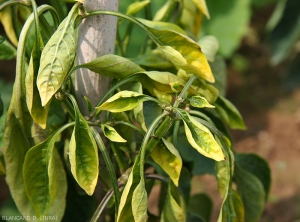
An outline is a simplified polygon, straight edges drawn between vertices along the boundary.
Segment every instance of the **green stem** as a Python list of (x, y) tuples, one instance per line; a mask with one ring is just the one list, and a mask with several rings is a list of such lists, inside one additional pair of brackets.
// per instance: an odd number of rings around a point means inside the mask
[(159, 45), (163, 45), (163, 43), (150, 31), (148, 29), (145, 25), (136, 19), (130, 16), (122, 14), (122, 13), (117, 12), (113, 11), (101, 10), (97, 10), (95, 11), (87, 12), (87, 14), (83, 15), (83, 18), (86, 18), (91, 16), (103, 14), (108, 15), (116, 16), (127, 20), (135, 24), (146, 32), (153, 41)]
[(125, 172), (128, 167), (119, 148), (116, 147), (114, 143), (111, 143), (111, 145), (112, 151), (116, 160), (116, 161), (122, 175)]
[(115, 195), (115, 212), (117, 215), (119, 204), (120, 206), (120, 192), (118, 187), (118, 183), (116, 175), (113, 164), (110, 158), (107, 150), (104, 144), (102, 139), (97, 130), (93, 127), (92, 128), (92, 132), (96, 142), (101, 152), (106, 165), (108, 170), (108, 172), (112, 181), (113, 188)]
[(157, 174), (147, 174), (146, 173), (145, 178), (150, 179), (154, 179), (162, 181), (168, 183), (169, 181), (169, 179)]
[(16, 4), (26, 6), (24, 7), (29, 7), (31, 6), (23, 1), (17, 0), (9, 0), (11, 1), (7, 1), (1, 4), (0, 7), (0, 12), (6, 8), (6, 7), (11, 6)]
[(191, 86), (193, 82), (193, 81), (197, 79), (197, 76), (193, 75), (194, 76), (191, 76), (187, 83), (185, 85), (183, 89), (180, 93), (175, 102), (173, 106), (175, 108), (179, 107), (178, 106), (182, 101), (185, 96), (186, 92), (188, 91)]
[(176, 147), (177, 145), (178, 134), (180, 123), (180, 121), (176, 121), (174, 125), (173, 130), (172, 141), (174, 146)]
[[(154, 120), (148, 130), (143, 140), (140, 151), (140, 174), (142, 178), (144, 175), (144, 165), (146, 153), (147, 148), (149, 148), (149, 146), (148, 144), (151, 137), (154, 132), (154, 131), (157, 127), (157, 126), (161, 121), (162, 119), (168, 115), (168, 113), (166, 112), (164, 112)], [(160, 140), (160, 138), (156, 138), (159, 140)], [(153, 136), (157, 137), (156, 135)], [(164, 130), (165, 132), (165, 129)], [(154, 149), (154, 146), (153, 147)]]

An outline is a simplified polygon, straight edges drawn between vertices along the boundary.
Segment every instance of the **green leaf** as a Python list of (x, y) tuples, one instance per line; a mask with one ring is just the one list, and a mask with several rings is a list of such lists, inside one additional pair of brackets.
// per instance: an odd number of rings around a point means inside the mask
[(0, 44), (2, 44), (5, 40), (5, 38), (0, 35)]
[(166, 57), (162, 51), (158, 49), (154, 49), (147, 53), (139, 56), (130, 60), (137, 64), (139, 64), (138, 65), (152, 68), (161, 69), (167, 69), (173, 67), (173, 65)]
[(189, 101), (192, 106), (198, 108), (213, 108), (216, 107), (208, 103), (208, 101), (204, 98), (206, 97), (198, 96), (194, 96), (190, 98), (189, 97)]
[(42, 106), (45, 106), (61, 86), (73, 64), (76, 55), (77, 41), (77, 30), (75, 26), (75, 21), (78, 16), (77, 8), (79, 4), (78, 2), (72, 9), (69, 14), (67, 18), (61, 23), (56, 31), (52, 36), (45, 46), (42, 52), (40, 65), (37, 80), (37, 85), (40, 95), (42, 102)]
[(0, 60), (10, 60), (16, 57), (17, 52), (14, 46), (7, 41), (5, 41), (0, 44)]
[(271, 62), (275, 65), (281, 62), (287, 57), (294, 46), (299, 39), (300, 35), (300, 29), (298, 24), (300, 20), (300, 5), (299, 1), (295, 0), (287, 0), (285, 4), (283, 13), (278, 23), (275, 27), (270, 34), (271, 55), (272, 53)]
[(162, 143), (160, 143), (155, 147), (151, 153), (151, 156), (154, 161), (167, 173), (172, 180), (177, 187), (182, 167), (182, 160), (180, 155), (176, 148), (173, 146), (174, 145), (163, 138), (162, 139)]
[(201, 154), (209, 158), (211, 158), (217, 161), (222, 161), (225, 157), (221, 148), (214, 138), (214, 137), (211, 133), (206, 127), (189, 115), (186, 111), (180, 110), (181, 111), (178, 110), (179, 115), (180, 115), (184, 122), (184, 126), (186, 135), (188, 141), (191, 145), (194, 148)]
[(211, 199), (207, 194), (203, 193), (192, 195), (189, 201), (188, 208), (188, 212), (198, 216), (205, 222), (209, 222), (210, 220), (211, 215), (213, 207), (213, 203)]
[(0, 176), (4, 176), (6, 174), (5, 163), (3, 153), (1, 149), (0, 152)]
[(88, 195), (92, 195), (94, 192), (97, 183), (99, 171), (98, 152), (96, 143), (89, 126), (77, 107), (75, 105), (75, 125), (70, 142), (69, 149), (69, 156), (71, 167), (71, 171), (75, 179), (81, 187), (85, 190)]
[(58, 154), (54, 147), (58, 134), (53, 134), (44, 141), (44, 142), (35, 146), (29, 150), (26, 154), (24, 162), (23, 171), (24, 182), (26, 193), (30, 201), (38, 216), (46, 215), (53, 204), (56, 197), (57, 191), (59, 189), (58, 180), (57, 176), (60, 175), (56, 172), (60, 171), (57, 162), (59, 158)]
[(114, 128), (106, 124), (101, 124), (101, 128), (105, 136), (110, 140), (114, 142), (127, 142), (126, 140), (122, 138)]
[(133, 15), (135, 14), (147, 6), (150, 2), (150, 0), (143, 0), (145, 1), (141, 1), (135, 2), (129, 5), (126, 12), (127, 15)]
[(222, 120), (226, 122), (232, 129), (246, 129), (243, 119), (241, 115), (234, 105), (228, 100), (225, 98), (221, 96), (219, 96), (214, 105), (216, 106), (216, 109)]
[(149, 128), (152, 122), (160, 115), (161, 115), (162, 111), (161, 107), (155, 102), (151, 101), (145, 101), (143, 105), (143, 115), (144, 113), (146, 127)]
[(141, 103), (146, 100), (149, 100), (147, 96), (146, 95), (130, 91), (121, 91), (113, 96), (101, 105), (95, 108), (97, 113), (98, 112), (102, 110), (106, 110), (112, 112), (122, 112), (134, 109), (136, 107)]
[(235, 168), (234, 177), (238, 187), (238, 192), (240, 195), (242, 199), (244, 205), (245, 213), (245, 221), (248, 222), (254, 222), (258, 221), (262, 214), (266, 203), (265, 201), (266, 193), (265, 193), (263, 185), (257, 177), (240, 167), (239, 164), (235, 164)]
[(219, 217), (218, 222), (243, 222), (245, 217), (243, 203), (241, 199), (237, 193), (231, 188), (230, 188), (225, 202), (223, 203), (221, 212)]
[(202, 37), (198, 42), (198, 43), (200, 46), (208, 61), (210, 62), (214, 62), (216, 54), (217, 54), (219, 48), (219, 44), (218, 39), (214, 36), (209, 35)]
[(222, 56), (218, 55), (217, 55), (212, 63), (211, 61), (210, 64), (210, 65), (216, 81), (215, 82), (213, 85), (214, 87), (218, 89), (219, 93), (219, 95), (225, 97), (227, 85), (227, 72), (225, 60)]
[(76, 67), (77, 68), (86, 68), (92, 71), (108, 77), (119, 79), (122, 79), (131, 74), (142, 71), (144, 70), (141, 67), (130, 60), (116, 55), (110, 54), (109, 54), (97, 58), (88, 63), (83, 64)]
[(262, 158), (255, 154), (236, 154), (235, 157), (236, 163), (245, 170), (250, 173), (257, 177), (261, 182), (263, 185), (266, 196), (267, 201), (267, 197), (270, 190), (271, 182), (271, 173), (270, 168), (267, 162)]
[(134, 221), (137, 222), (146, 222), (147, 220), (147, 193), (145, 187), (144, 179), (142, 177), (139, 183), (135, 189), (132, 196), (132, 212), (134, 217)]
[(219, 52), (226, 58), (230, 57), (240, 44), (243, 36), (247, 33), (248, 29), (248, 25), (250, 21), (251, 15), (251, 1), (249, 0), (239, 1), (241, 0), (207, 0), (206, 2), (208, 9), (210, 13), (210, 20), (204, 20), (203, 25), (203, 30), (206, 34), (214, 36), (218, 39), (220, 46)]
[(170, 222), (168, 221), (185, 222), (186, 220), (186, 207), (183, 198), (180, 193), (178, 189), (174, 185), (172, 182), (169, 182), (168, 191), (166, 198), (161, 216), (161, 222)]

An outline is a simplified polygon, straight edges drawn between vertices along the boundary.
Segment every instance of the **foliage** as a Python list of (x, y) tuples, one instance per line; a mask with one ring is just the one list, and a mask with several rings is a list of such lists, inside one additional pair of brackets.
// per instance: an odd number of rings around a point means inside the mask
[[(126, 6), (123, 12), (103, 11), (86, 11), (81, 3), (75, 3), (67, 15), (66, 4), (55, 0), (50, 1), (54, 8), (47, 5), (37, 7), (35, 1), (10, 1), (3, 2), (0, 8), (4, 12), (15, 8), (26, 15), (24, 25), (18, 20), (8, 19), (7, 36), (14, 45), (18, 41), (17, 51), (2, 36), (0, 45), (5, 51), (1, 58), (9, 59), (16, 55), (17, 69), (11, 102), (7, 112), (1, 163), (5, 168), (6, 180), (19, 211), (30, 221), (35, 217), (44, 221), (54, 216), (60, 221), (68, 221), (76, 215), (84, 221), (90, 219), (95, 222), (101, 214), (105, 214), (108, 221), (144, 221), (157, 219), (161, 221), (209, 221), (212, 204), (210, 199), (206, 194), (189, 195), (192, 175), (215, 174), (223, 203), (218, 221), (257, 221), (263, 211), (270, 185), (269, 168), (261, 158), (251, 155), (240, 155), (234, 150), (226, 128), (245, 129), (243, 119), (234, 105), (225, 98), (225, 66), (222, 57), (216, 56), (218, 42), (214, 36), (198, 37), (203, 18), (218, 14), (219, 7), (208, 12), (205, 1), (188, 0), (176, 1), (138, 1)], [(119, 17), (117, 49), (119, 55), (104, 55), (85, 64), (75, 64), (78, 26), (83, 19), (96, 15), (110, 15)], [(114, 79), (109, 90), (94, 107), (85, 97), (90, 114), (84, 118), (74, 96), (72, 74), (81, 67)], [(148, 196), (157, 183), (161, 186), (159, 201), (159, 216), (148, 213)], [(99, 177), (106, 193), (93, 215), (84, 208), (93, 205), (93, 199), (86, 197), (94, 195)], [(219, 25), (224, 25), (221, 21), (233, 24), (234, 13), (240, 13), (235, 7), (226, 6), (235, 12), (225, 21), (222, 17), (206, 24), (206, 30), (220, 30)], [(220, 42), (223, 55), (229, 55), (232, 49), (225, 49), (228, 39)], [(134, 26), (142, 29), (144, 35), (135, 35)], [(242, 33), (236, 33), (235, 38), (239, 39)], [(233, 188), (233, 183), (237, 184), (237, 192)], [(144, 18), (131, 17), (137, 14)], [(140, 44), (136, 49), (132, 44)], [(151, 9), (156, 12), (152, 17)], [(99, 118), (105, 112), (104, 119)], [(106, 137), (106, 143), (100, 133)], [(209, 0), (208, 9), (212, 8)], [(98, 164), (101, 159), (105, 164)]]

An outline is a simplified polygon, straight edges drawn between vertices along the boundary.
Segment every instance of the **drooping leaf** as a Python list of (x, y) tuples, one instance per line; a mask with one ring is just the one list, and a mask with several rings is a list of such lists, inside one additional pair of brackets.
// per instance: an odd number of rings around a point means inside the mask
[(192, 106), (198, 108), (214, 108), (214, 106), (208, 103), (208, 101), (204, 98), (206, 97), (198, 96), (194, 96), (190, 98), (189, 97), (189, 101)]
[(265, 201), (266, 193), (265, 193), (263, 185), (259, 179), (251, 173), (250, 173), (239, 166), (239, 164), (235, 164), (235, 168), (234, 177), (238, 187), (238, 192), (242, 198), (245, 211), (245, 221), (248, 222), (253, 222), (258, 221), (258, 220), (261, 216), (265, 207), (266, 202)]
[(147, 220), (147, 193), (145, 187), (144, 179), (142, 177), (139, 183), (133, 192), (132, 199), (132, 212), (134, 217), (134, 221), (137, 222), (146, 222)]
[(225, 202), (223, 203), (220, 215), (218, 219), (218, 222), (243, 222), (245, 218), (246, 219), (244, 211), (243, 203), (241, 199), (237, 193), (231, 188), (230, 188)]
[(271, 182), (271, 173), (270, 168), (267, 162), (262, 158), (255, 154), (236, 154), (235, 157), (236, 163), (242, 168), (255, 176), (260, 180), (263, 185), (266, 196), (267, 201), (267, 197), (270, 190)]
[(114, 142), (126, 142), (126, 140), (122, 138), (114, 128), (106, 124), (101, 124), (101, 127), (102, 131), (106, 137), (110, 140)]
[(177, 187), (178, 183), (182, 166), (182, 160), (177, 150), (173, 145), (173, 144), (162, 138), (162, 143), (159, 143), (153, 150), (150, 155), (155, 162), (167, 173), (172, 180)]
[(216, 106), (216, 109), (220, 116), (222, 120), (223, 120), (233, 129), (246, 129), (243, 119), (241, 115), (234, 105), (228, 100), (221, 96), (219, 96), (214, 105)]
[(239, 45), (242, 38), (247, 32), (248, 28), (248, 24), (250, 20), (251, 16), (251, 1), (249, 0), (239, 1), (241, 0), (207, 0), (206, 2), (210, 16), (210, 20), (204, 19), (203, 25), (203, 29), (206, 34), (215, 36), (218, 39), (220, 46), (219, 52), (226, 58), (230, 56)]
[(77, 68), (86, 68), (92, 71), (100, 74), (106, 76), (113, 78), (120, 79), (124, 78), (129, 75), (137, 72), (144, 71), (141, 67), (130, 60), (116, 55), (110, 54), (109, 54), (97, 58), (88, 63), (87, 63), (77, 66)]
[(72, 9), (69, 14), (67, 18), (61, 23), (56, 31), (52, 36), (45, 46), (42, 52), (40, 65), (37, 80), (37, 85), (40, 95), (42, 102), (42, 106), (45, 106), (61, 86), (64, 80), (73, 64), (75, 57), (76, 53), (77, 41), (77, 30), (74, 25), (75, 21), (78, 16), (77, 10), (79, 3), (77, 3)]
[(150, 0), (143, 0), (145, 1), (141, 1), (135, 2), (129, 5), (126, 12), (127, 15), (133, 15), (140, 11), (141, 10), (145, 7), (150, 3)]
[(8, 7), (6, 8), (0, 12), (0, 20), (4, 28), (6, 34), (11, 42), (16, 46), (18, 45), (18, 41), (17, 36), (15, 32), (14, 27), (12, 16), (13, 16), (12, 11), (10, 7)]
[(57, 161), (59, 157), (54, 147), (58, 134), (54, 134), (49, 137), (42, 143), (35, 146), (29, 150), (26, 154), (24, 162), (23, 172), (24, 182), (26, 193), (30, 201), (38, 216), (46, 215), (48, 211), (53, 204), (56, 197), (57, 190), (60, 189), (57, 183), (58, 180), (57, 175), (57, 171), (59, 171)]
[(8, 41), (5, 41), (0, 44), (0, 60), (9, 60), (15, 58), (16, 56), (17, 51), (16, 51), (15, 47), (11, 45)]
[(196, 149), (199, 153), (205, 156), (213, 159), (217, 161), (221, 161), (224, 160), (224, 155), (222, 150), (220, 146), (216, 141), (211, 133), (206, 127), (189, 115), (186, 111), (180, 110), (178, 112), (184, 122), (184, 125), (187, 138), (192, 147)]
[(121, 91), (113, 96), (101, 105), (95, 108), (97, 112), (101, 111), (102, 110), (106, 110), (112, 112), (122, 112), (134, 109), (136, 107), (142, 102), (147, 100), (148, 98), (146, 95), (130, 91)]
[(174, 221), (178, 222), (182, 222), (186, 221), (186, 207), (183, 198), (178, 190), (178, 188), (174, 186), (173, 182), (170, 181), (168, 187), (168, 192), (166, 198), (161, 216), (161, 221), (164, 222)]
[(69, 156), (71, 167), (71, 171), (75, 179), (81, 187), (85, 190), (88, 195), (92, 195), (94, 192), (97, 183), (99, 171), (98, 152), (96, 143), (89, 126), (77, 107), (75, 105), (75, 125), (70, 142), (69, 149)]
[(210, 220), (211, 215), (213, 207), (213, 203), (211, 199), (207, 194), (203, 193), (192, 195), (189, 201), (188, 208), (188, 212), (196, 215), (200, 218), (201, 218), (203, 222), (209, 222)]

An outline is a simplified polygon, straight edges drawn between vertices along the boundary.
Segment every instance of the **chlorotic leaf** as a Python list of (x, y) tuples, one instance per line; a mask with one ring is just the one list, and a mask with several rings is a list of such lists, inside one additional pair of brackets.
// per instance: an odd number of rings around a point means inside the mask
[(71, 171), (75, 179), (81, 187), (85, 190), (88, 195), (93, 195), (97, 183), (98, 177), (99, 168), (98, 155), (98, 151), (96, 143), (89, 126), (77, 107), (75, 107), (75, 125), (70, 142), (69, 147), (69, 156), (71, 167)]
[(129, 75), (137, 72), (144, 71), (141, 67), (130, 60), (116, 55), (110, 54), (109, 54), (97, 58), (90, 62), (77, 66), (77, 68), (86, 68), (92, 71), (100, 74), (106, 76), (113, 78), (120, 79), (124, 78)]
[(177, 187), (182, 167), (182, 160), (180, 155), (176, 148), (173, 146), (174, 145), (163, 138), (162, 139), (162, 143), (160, 143), (155, 147), (151, 153), (151, 158), (167, 173), (172, 180)]
[(139, 183), (133, 192), (132, 199), (132, 210), (135, 222), (146, 222), (147, 220), (147, 193), (145, 187), (144, 179), (142, 177)]
[(101, 105), (95, 108), (97, 112), (101, 110), (106, 110), (112, 112), (122, 112), (134, 109), (136, 107), (142, 102), (147, 100), (147, 96), (146, 95), (130, 91), (121, 91), (113, 96)]
[(168, 188), (168, 192), (166, 198), (163, 208), (161, 219), (162, 222), (167, 222), (171, 221), (182, 222), (186, 221), (186, 208), (183, 197), (181, 195), (177, 187), (175, 187), (173, 183), (169, 182)]
[(214, 106), (208, 103), (208, 101), (204, 98), (206, 97), (198, 96), (194, 96), (190, 98), (189, 99), (190, 103), (193, 107), (200, 108), (214, 108)]
[(42, 106), (45, 106), (61, 86), (64, 80), (73, 64), (75, 57), (76, 53), (77, 41), (77, 30), (74, 23), (78, 15), (77, 8), (79, 4), (78, 2), (72, 9), (69, 14), (67, 18), (62, 22), (56, 31), (52, 36), (45, 46), (42, 52), (40, 66), (37, 79), (37, 85), (40, 95), (42, 102)]
[(106, 124), (101, 124), (101, 128), (103, 133), (104, 133), (105, 137), (106, 137), (110, 140), (114, 142), (128, 142), (120, 136), (114, 128)]
[(224, 160), (224, 155), (222, 150), (220, 146), (216, 141), (211, 133), (206, 127), (189, 115), (186, 111), (180, 110), (178, 113), (182, 118), (184, 122), (186, 136), (187, 136), (188, 141), (191, 145), (194, 148), (200, 153), (205, 156), (213, 159), (217, 161), (221, 161)]
[(243, 203), (239, 195), (231, 188), (230, 188), (226, 199), (222, 206), (221, 212), (219, 218), (218, 217), (218, 222), (239, 222), (244, 221), (245, 217), (244, 208)]
[(135, 2), (129, 5), (127, 8), (126, 14), (129, 15), (133, 15), (140, 11), (141, 10), (145, 7), (150, 3), (150, 0), (143, 0), (145, 1), (141, 1)]
[(30, 201), (38, 216), (41, 216), (46, 214), (52, 205), (55, 199), (57, 190), (59, 188), (57, 185), (57, 179), (55, 176), (58, 169), (56, 164), (54, 155), (58, 155), (54, 149), (55, 142), (58, 135), (54, 134), (49, 137), (42, 143), (35, 146), (28, 151), (25, 157), (23, 170), (23, 174), (24, 182), (26, 193)]

